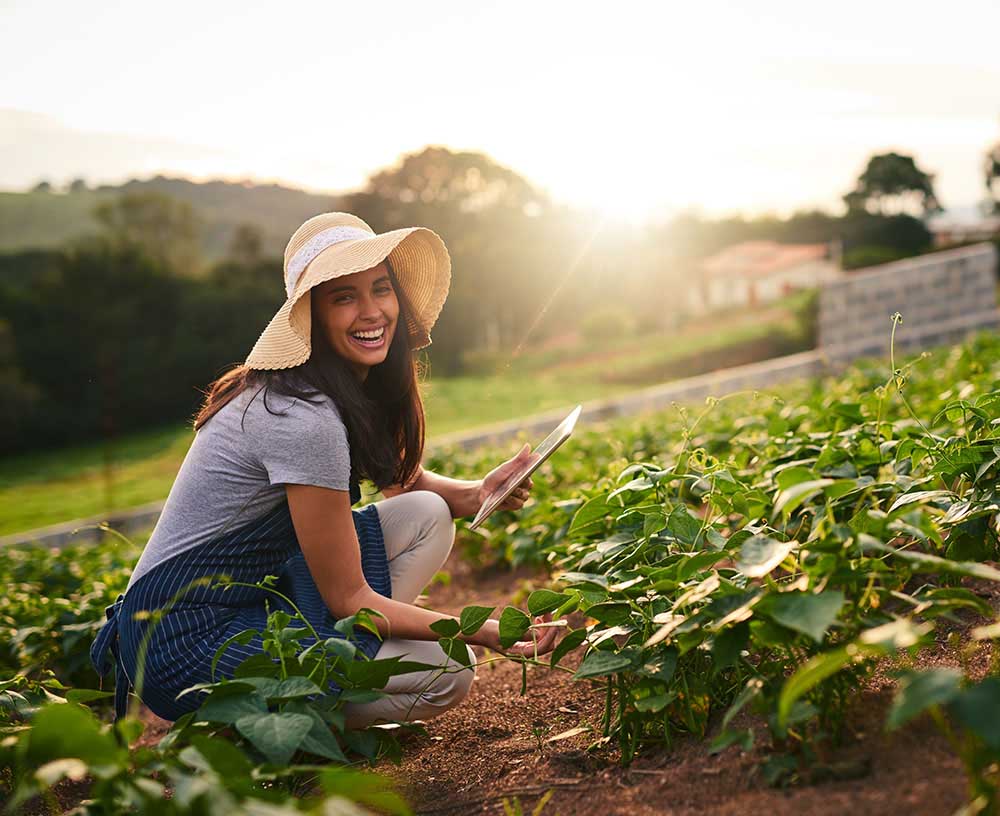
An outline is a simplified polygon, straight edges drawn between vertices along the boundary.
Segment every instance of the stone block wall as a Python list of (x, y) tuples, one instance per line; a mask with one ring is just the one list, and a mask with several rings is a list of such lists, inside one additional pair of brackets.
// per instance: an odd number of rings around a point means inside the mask
[(1000, 313), (997, 309), (997, 252), (992, 244), (985, 243), (944, 251), (847, 273), (839, 280), (828, 283), (819, 291), (818, 346), (832, 360), (848, 360), (863, 356), (882, 356), (888, 353), (892, 326), (891, 315), (898, 311), (904, 319), (896, 331), (896, 349), (902, 351), (955, 341), (978, 329), (1000, 326)]

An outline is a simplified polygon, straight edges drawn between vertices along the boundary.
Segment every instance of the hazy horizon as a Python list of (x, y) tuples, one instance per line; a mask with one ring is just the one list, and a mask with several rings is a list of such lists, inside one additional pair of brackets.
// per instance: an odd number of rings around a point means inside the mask
[(18, 0), (4, 4), (0, 54), (0, 189), (25, 190), (44, 178), (59, 186), (79, 176), (96, 185), (156, 175), (278, 183), (314, 192), (337, 193), (360, 188), (368, 175), (429, 144), (484, 152), (564, 203), (636, 218), (692, 208), (712, 215), (778, 213), (811, 208), (835, 209), (871, 154), (891, 150), (911, 154), (934, 179), (946, 207), (967, 208), (983, 198), (982, 155), (1000, 136), (1000, 64), (992, 40), (1000, 15), (995, 3), (961, 0), (931, 14), (896, 0), (875, 4), (846, 1), (833, 16), (783, 0), (758, 4), (751, 10), (731, 2), (706, 3), (677, 14), (669, 8), (627, 3), (610, 12), (595, 4), (505, 5), (502, 10), (445, 2), (417, 7), (396, 2), (358, 9), (306, 4), (284, 15), (227, 2), (205, 7), (185, 0), (151, 22), (146, 4), (106, 3), (96, 10), (67, 3), (42, 8)]

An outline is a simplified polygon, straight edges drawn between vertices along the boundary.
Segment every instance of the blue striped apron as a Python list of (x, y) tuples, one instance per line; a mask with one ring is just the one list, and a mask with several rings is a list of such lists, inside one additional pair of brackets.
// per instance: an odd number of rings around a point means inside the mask
[[(192, 585), (197, 579), (225, 575), (234, 581), (254, 584), (270, 574), (279, 578), (274, 588), (292, 600), (322, 638), (344, 637), (334, 629), (335, 622), (314, 583), (295, 536), (287, 501), (283, 501), (266, 515), (208, 543), (186, 551), (150, 569), (106, 610), (107, 620), (91, 646), (91, 660), (102, 677), (114, 666), (116, 670), (115, 706), (117, 718), (125, 714), (128, 693), (136, 679), (137, 655), (149, 629), (140, 699), (158, 716), (172, 721), (200, 706), (201, 694), (187, 694), (178, 701), (177, 694), (194, 684), (211, 681), (211, 664), (219, 647), (235, 634), (250, 629), (263, 631), (269, 611), (294, 611), (266, 587)], [(390, 574), (377, 509), (371, 505), (352, 512), (360, 546), (363, 574), (374, 591), (391, 598)], [(215, 679), (231, 678), (240, 662), (264, 651), (259, 634), (245, 645), (233, 643), (224, 651), (215, 668)], [(361, 653), (372, 658), (382, 642), (370, 632), (357, 630), (352, 637)], [(157, 622), (135, 618), (137, 613), (165, 609)], [(313, 642), (312, 637), (299, 640), (304, 649)], [(352, 483), (351, 500), (355, 501), (356, 486)]]

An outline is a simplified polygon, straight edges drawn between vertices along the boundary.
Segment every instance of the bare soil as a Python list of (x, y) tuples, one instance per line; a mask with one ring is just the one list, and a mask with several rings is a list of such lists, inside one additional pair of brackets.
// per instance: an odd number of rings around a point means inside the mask
[[(418, 814), (501, 814), (505, 798), (512, 806), (515, 796), (527, 815), (543, 795), (552, 791), (542, 816), (581, 814), (677, 815), (766, 813), (770, 816), (790, 814), (869, 814), (948, 815), (960, 808), (965, 800), (965, 780), (959, 761), (928, 717), (921, 718), (899, 732), (885, 733), (884, 722), (893, 691), (892, 666), (882, 667), (869, 681), (852, 711), (843, 741), (793, 787), (778, 789), (767, 785), (759, 768), (768, 755), (765, 744), (744, 755), (735, 747), (709, 757), (704, 740), (683, 740), (670, 751), (646, 751), (628, 768), (620, 767), (618, 754), (611, 745), (587, 750), (599, 738), (604, 696), (599, 683), (573, 680), (566, 673), (529, 667), (526, 693), (521, 696), (521, 666), (503, 659), (480, 668), (470, 696), (461, 706), (426, 724), (427, 735), (407, 737), (402, 765), (379, 768), (394, 779)], [(513, 594), (545, 579), (528, 571), (476, 570), (454, 555), (448, 565), (453, 581), (431, 588), (426, 605), (455, 614), (468, 604), (507, 605)], [(920, 657), (920, 665), (958, 665), (958, 652), (943, 642)], [(985, 645), (963, 659), (984, 670), (990, 656)], [(575, 727), (590, 727), (588, 732), (554, 742), (549, 739)], [(580, 656), (569, 656), (566, 665), (574, 668)], [(762, 724), (757, 730), (760, 743), (766, 731)]]

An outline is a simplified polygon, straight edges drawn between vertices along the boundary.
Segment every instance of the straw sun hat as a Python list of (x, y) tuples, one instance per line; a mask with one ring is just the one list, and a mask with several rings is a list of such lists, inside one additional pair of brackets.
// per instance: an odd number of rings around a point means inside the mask
[(261, 335), (244, 364), (253, 369), (283, 369), (303, 364), (311, 354), (311, 288), (327, 280), (369, 269), (388, 258), (400, 286), (413, 308), (407, 324), (411, 348), (418, 349), (431, 344), (430, 331), (439, 316), (448, 292), (451, 266), (448, 252), (441, 238), (428, 228), (413, 227), (377, 234), (360, 218), (346, 213), (326, 213), (309, 218), (291, 237), (284, 253), (284, 276), (287, 298)]

